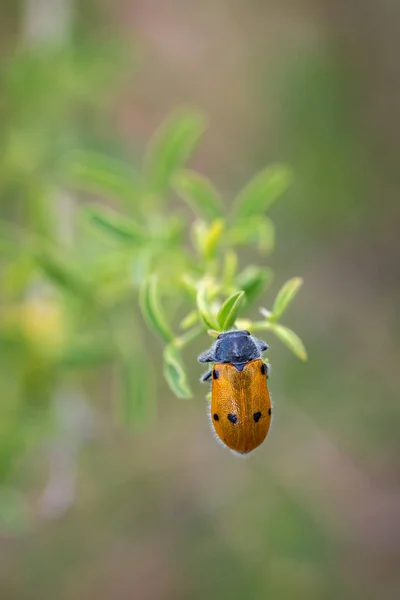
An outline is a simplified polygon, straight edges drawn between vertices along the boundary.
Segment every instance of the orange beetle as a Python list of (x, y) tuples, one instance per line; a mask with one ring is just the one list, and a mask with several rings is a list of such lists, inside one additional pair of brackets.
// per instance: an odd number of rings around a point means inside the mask
[(212, 379), (211, 419), (216, 435), (222, 443), (235, 452), (246, 455), (260, 445), (264, 440), (269, 430), (271, 421), (271, 402), (267, 384), (269, 366), (262, 361), (262, 353), (268, 349), (268, 345), (264, 342), (255, 338), (247, 331), (234, 331), (221, 333), (215, 344), (198, 358), (200, 362), (215, 362), (214, 368), (201, 377), (203, 382)]

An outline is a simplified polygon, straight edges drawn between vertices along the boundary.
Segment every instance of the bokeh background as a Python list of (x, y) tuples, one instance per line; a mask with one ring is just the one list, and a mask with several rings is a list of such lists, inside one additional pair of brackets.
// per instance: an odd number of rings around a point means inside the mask
[(208, 129), (193, 164), (221, 188), (227, 201), (258, 170), (270, 162), (287, 162), (296, 174), (291, 191), (270, 211), (277, 228), (277, 248), (269, 261), (277, 273), (271, 294), (289, 277), (300, 274), (306, 282), (286, 318), (306, 343), (310, 359), (303, 365), (275, 340), (269, 354), (273, 369), (270, 383), (275, 409), (274, 425), (266, 443), (250, 458), (240, 461), (216, 444), (209, 428), (197, 354), (210, 344), (206, 334), (185, 355), (195, 397), (188, 402), (173, 397), (161, 375), (161, 343), (140, 323), (128, 325), (139, 356), (146, 351), (150, 361), (146, 379), (155, 383), (153, 416), (144, 427), (129, 427), (113, 418), (114, 381), (112, 367), (75, 374), (47, 398), (50, 373), (38, 346), (52, 347), (54, 333), (64, 326), (55, 299), (31, 271), (31, 260), (21, 232), (21, 256), (0, 255), (2, 329), (8, 329), (11, 308), (33, 346), (1, 336), (1, 470), (0, 595), (4, 600), (175, 599), (231, 598), (392, 600), (400, 596), (399, 357), (399, 213), (400, 5), (389, 0), (296, 0), (205, 0), (196, 3), (185, 0), (2, 0), (0, 9), (1, 95), (0, 217), (25, 231), (79, 245), (71, 214), (79, 197), (59, 184), (60, 158), (73, 147), (91, 147), (137, 166), (151, 132), (172, 109), (190, 104), (207, 113)]

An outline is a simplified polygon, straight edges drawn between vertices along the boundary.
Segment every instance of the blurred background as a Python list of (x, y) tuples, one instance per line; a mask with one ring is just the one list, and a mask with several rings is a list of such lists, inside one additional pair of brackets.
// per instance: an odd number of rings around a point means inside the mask
[[(400, 595), (400, 411), (397, 360), (399, 355), (399, 212), (400, 6), (390, 0), (250, 1), (126, 0), (2, 0), (0, 10), (1, 94), (0, 235), (0, 476), (0, 595), (4, 600), (175, 599), (231, 598), (392, 600)], [(296, 180), (287, 196), (270, 211), (277, 230), (276, 252), (267, 259), (277, 274), (271, 289), (272, 296), (286, 278), (299, 274), (306, 281), (287, 318), (305, 342), (310, 359), (303, 365), (277, 342), (269, 340), (274, 423), (266, 444), (244, 461), (216, 445), (209, 428), (197, 354), (211, 343), (205, 334), (184, 355), (194, 395), (188, 402), (173, 397), (162, 376), (162, 347), (127, 300), (118, 307), (119, 328), (127, 331), (136, 365), (147, 355), (141, 384), (147, 417), (140, 425), (115, 418), (116, 365), (81, 368), (73, 346), (61, 364), (52, 359), (62, 340), (83, 328), (96, 340), (105, 334), (89, 303), (76, 307), (49, 283), (32, 259), (31, 244), (37, 235), (90, 266), (104, 282), (114, 265), (75, 221), (75, 207), (87, 198), (63, 184), (63, 161), (72, 149), (85, 147), (131, 164), (133, 181), (149, 137), (165, 116), (179, 106), (194, 106), (207, 114), (208, 128), (192, 164), (222, 189), (227, 208), (235, 192), (257, 171), (272, 161), (290, 164)], [(9, 249), (9, 235), (18, 237), (18, 251)], [(59, 278), (53, 264), (44, 269)], [(150, 206), (150, 219), (157, 220), (157, 211)]]

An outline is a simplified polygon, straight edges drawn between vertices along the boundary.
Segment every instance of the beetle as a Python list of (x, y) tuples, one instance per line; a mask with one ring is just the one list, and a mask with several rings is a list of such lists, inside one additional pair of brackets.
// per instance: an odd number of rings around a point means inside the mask
[(214, 363), (214, 367), (203, 375), (201, 381), (212, 381), (211, 403), (211, 421), (218, 439), (226, 446), (235, 452), (241, 454), (248, 454), (261, 444), (266, 437), (270, 427), (272, 408), (267, 382), (270, 368), (262, 359), (262, 354), (270, 347), (265, 342), (254, 337), (247, 330), (236, 330), (221, 333), (211, 348), (199, 356), (199, 362), (204, 363), (210, 362)]

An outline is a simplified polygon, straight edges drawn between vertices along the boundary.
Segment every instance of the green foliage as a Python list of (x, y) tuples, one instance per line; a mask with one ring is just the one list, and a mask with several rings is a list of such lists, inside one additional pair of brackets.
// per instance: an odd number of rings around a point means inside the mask
[(223, 304), (220, 309), (217, 316), (218, 324), (222, 331), (230, 330), (234, 325), (240, 308), (245, 296), (245, 291), (238, 291), (230, 296)]
[(193, 171), (187, 170), (182, 170), (174, 176), (173, 182), (173, 186), (179, 196), (189, 204), (196, 214), (199, 214), (211, 220), (219, 218), (223, 215), (223, 208), (220, 196), (218, 192), (207, 178)]
[(145, 157), (144, 166), (145, 179), (150, 190), (157, 193), (162, 193), (167, 189), (173, 176), (179, 167), (183, 166), (192, 153), (198, 140), (203, 132), (205, 123), (202, 115), (196, 112), (182, 109), (174, 114), (160, 126), (149, 143)]
[(292, 301), (299, 290), (303, 283), (302, 278), (292, 278), (283, 285), (279, 291), (274, 303), (272, 311), (271, 319), (275, 321), (279, 319), (286, 310)]
[(112, 199), (116, 197), (127, 202), (134, 202), (138, 194), (139, 181), (138, 177), (133, 168), (118, 161), (108, 156), (95, 152), (87, 150), (85, 151), (81, 150), (70, 155), (65, 161), (65, 170), (64, 177), (69, 184), (79, 188), (83, 191)]
[(254, 177), (237, 196), (234, 207), (239, 218), (245, 218), (254, 215), (260, 216), (284, 193), (290, 184), (291, 176), (290, 171), (285, 167), (281, 165), (275, 165), (266, 168)]
[[(169, 188), (185, 201), (197, 216), (191, 227), (192, 250), (184, 249), (184, 238), (169, 239), (169, 243), (165, 245), (166, 214), (161, 206), (156, 220), (154, 212), (138, 214), (139, 220), (112, 213), (101, 208), (84, 209), (91, 222), (116, 241), (140, 244), (142, 253), (133, 257), (133, 262), (147, 258), (139, 279), (141, 313), (148, 326), (167, 344), (164, 354), (164, 372), (171, 389), (180, 397), (190, 396), (181, 356), (177, 350), (201, 333), (200, 322), (211, 335), (236, 327), (240, 310), (259, 299), (273, 278), (271, 268), (252, 264), (237, 272), (238, 262), (237, 249), (242, 246), (253, 246), (262, 254), (274, 249), (274, 225), (264, 213), (286, 190), (290, 182), (290, 173), (286, 167), (279, 165), (269, 167), (254, 177), (237, 196), (231, 214), (225, 212), (220, 195), (206, 177), (182, 166), (193, 151), (204, 126), (204, 120), (198, 113), (180, 110), (163, 123), (150, 142), (145, 155), (143, 180), (137, 200), (138, 206), (143, 205), (143, 197), (149, 199), (148, 192), (167, 195)], [(246, 320), (247, 328), (254, 330), (271, 329), (299, 358), (306, 358), (304, 347), (295, 334), (277, 322), (293, 299), (302, 282), (298, 277), (285, 284), (278, 294), (272, 309), (263, 323)], [(167, 321), (158, 289), (165, 289), (165, 303), (177, 306), (187, 303), (189, 311), (181, 320), (180, 328), (187, 332), (184, 337), (174, 333), (172, 313)], [(183, 230), (187, 227), (187, 222), (176, 212)], [(110, 161), (102, 161), (110, 168), (114, 163)], [(117, 180), (111, 173), (107, 180)]]
[(116, 212), (102, 207), (87, 207), (84, 212), (85, 219), (96, 227), (117, 240), (117, 241), (124, 242), (138, 246), (143, 245), (146, 238), (146, 233), (132, 218), (128, 219)]
[[(198, 112), (183, 110), (175, 113), (160, 126), (145, 150), (142, 171), (111, 156), (84, 147), (57, 153), (51, 186), (47, 185), (47, 172), (43, 178), (26, 170), (26, 163), (14, 165), (24, 194), (31, 184), (35, 192), (30, 212), (19, 219), (5, 213), (0, 221), (2, 274), (1, 290), (5, 300), (5, 308), (0, 318), (0, 373), (3, 397), (33, 418), (25, 420), (20, 437), (10, 436), (0, 450), (0, 474), (6, 478), (16, 455), (38, 438), (37, 422), (50, 423), (52, 397), (65, 381), (79, 383), (83, 373), (94, 374), (99, 380), (105, 369), (110, 368), (117, 383), (113, 388), (113, 410), (119, 421), (133, 427), (144, 425), (152, 416), (157, 395), (147, 336), (143, 330), (153, 332), (165, 347), (158, 357), (167, 383), (178, 398), (190, 398), (192, 393), (186, 372), (187, 363), (196, 364), (196, 355), (189, 345), (207, 331), (212, 338), (231, 328), (244, 327), (252, 331), (270, 330), (299, 358), (306, 359), (304, 346), (296, 334), (279, 322), (303, 282), (297, 277), (281, 287), (270, 312), (263, 309), (264, 320), (243, 319), (243, 313), (262, 299), (273, 278), (272, 270), (264, 264), (266, 254), (273, 250), (275, 237), (274, 226), (265, 212), (286, 189), (290, 178), (286, 168), (277, 165), (261, 172), (238, 195), (231, 211), (209, 179), (185, 167), (204, 129), (204, 118)], [(65, 225), (59, 211), (63, 206), (54, 190), (67, 186), (75, 201), (68, 204), (70, 242), (65, 241), (63, 231)], [(11, 412), (12, 419), (2, 425), (9, 431), (17, 430), (18, 411)], [(252, 260), (240, 268), (243, 247)], [(33, 302), (29, 298), (32, 289), (36, 290)], [(46, 148), (46, 156), (52, 156), (50, 148)], [(113, 209), (103, 202), (112, 201)]]
[(171, 389), (176, 395), (177, 397), (185, 399), (190, 398), (192, 394), (187, 381), (187, 377), (184, 369), (181, 356), (178, 349), (172, 344), (168, 344), (164, 350), (164, 375)]
[(172, 332), (167, 324), (159, 303), (158, 296), (157, 281), (155, 276), (144, 282), (141, 289), (140, 298), (140, 306), (143, 316), (150, 328), (163, 339), (167, 343), (173, 340), (174, 337)]
[(278, 338), (297, 356), (302, 360), (307, 360), (307, 354), (303, 343), (299, 337), (293, 331), (286, 327), (275, 323), (271, 327), (271, 329)]

